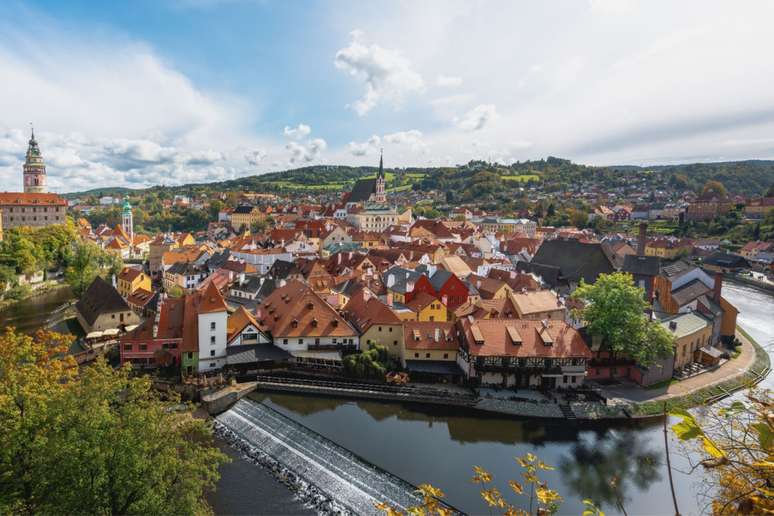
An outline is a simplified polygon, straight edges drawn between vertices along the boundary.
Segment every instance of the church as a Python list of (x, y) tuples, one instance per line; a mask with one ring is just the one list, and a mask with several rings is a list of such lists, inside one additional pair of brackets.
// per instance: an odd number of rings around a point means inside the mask
[(352, 190), (349, 195), (345, 200), (347, 205), (371, 203), (382, 204), (386, 204), (385, 183), (385, 179), (383, 165), (383, 155), (380, 155), (379, 169), (376, 178), (364, 179), (358, 180), (354, 185)]
[(33, 130), (28, 145), (25, 162), (23, 166), (23, 192), (0, 192), (0, 212), (2, 216), (2, 228), (7, 229), (25, 226), (34, 227), (41, 227), (65, 223), (66, 217), (67, 201), (60, 196), (46, 191), (46, 167)]

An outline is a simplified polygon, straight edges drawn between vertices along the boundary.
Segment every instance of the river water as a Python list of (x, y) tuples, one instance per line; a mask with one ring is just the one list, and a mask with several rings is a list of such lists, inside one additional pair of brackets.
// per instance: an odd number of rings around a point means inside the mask
[[(271, 394), (255, 396), (255, 401), (261, 401), (384, 469), (414, 484), (428, 482), (442, 489), (452, 505), (473, 514), (490, 514), (480, 499), (477, 487), (470, 481), (474, 464), (481, 466), (493, 473), (495, 484), (504, 493), (509, 493), (507, 479), (520, 480), (521, 470), (513, 458), (530, 452), (557, 469), (541, 473), (541, 477), (565, 498), (558, 514), (581, 514), (583, 498), (595, 499), (607, 514), (623, 514), (616, 500), (621, 499), (629, 515), (665, 515), (674, 513), (665, 464), (664, 437), (661, 423), (585, 424), (567, 421), (523, 420), (460, 413), (459, 409), (431, 408), (413, 405)], [(275, 513), (294, 514), (299, 510), (292, 500), (280, 511), (276, 505), (264, 506), (266, 493), (275, 491), (265, 481), (265, 474), (257, 467), (247, 468), (238, 460), (222, 468), (224, 476), (210, 500), (217, 513)], [(774, 347), (774, 297), (746, 286), (726, 283), (723, 295), (741, 311), (739, 322), (758, 342), (772, 352)], [(683, 515), (701, 514), (707, 502), (701, 470), (688, 475), (689, 461), (670, 431), (669, 438), (679, 510)], [(244, 475), (256, 474), (256, 482), (228, 482), (231, 468), (239, 468)], [(511, 500), (528, 509), (528, 498), (509, 496)], [(612, 478), (619, 479), (617, 492), (609, 486)], [(770, 387), (774, 382), (771, 376), (763, 384)]]

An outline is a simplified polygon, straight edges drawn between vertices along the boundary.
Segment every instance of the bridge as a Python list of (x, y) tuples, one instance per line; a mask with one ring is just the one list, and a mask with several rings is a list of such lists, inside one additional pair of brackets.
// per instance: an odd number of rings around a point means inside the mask
[(242, 399), (236, 402), (232, 408), (216, 417), (216, 421), (252, 446), (258, 449), (299, 477), (314, 486), (327, 497), (354, 514), (376, 515), (384, 514), (374, 506), (378, 502), (384, 502), (406, 514), (408, 507), (421, 504), (422, 499), (416, 492), (417, 487), (368, 462), (330, 440), (264, 404)]

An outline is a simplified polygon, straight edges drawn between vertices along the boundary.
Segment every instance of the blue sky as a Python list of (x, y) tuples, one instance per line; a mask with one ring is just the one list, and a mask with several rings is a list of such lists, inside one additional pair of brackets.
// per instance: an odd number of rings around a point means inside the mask
[(769, 56), (774, 37), (767, 24), (774, 14), (772, 2), (748, 2), (599, 0), (538, 2), (467, 0), (388, 1), (144, 0), (105, 2), (79, 0), (10, 2), (0, 4), (0, 179), (10, 190), (21, 187), (20, 168), (32, 120), (49, 168), (51, 188), (61, 192), (97, 186), (141, 186), (217, 180), (314, 164), (375, 164), (382, 146), (388, 166), (456, 164), (475, 159), (509, 162), (555, 155), (593, 164), (645, 164), (774, 157), (774, 63)]

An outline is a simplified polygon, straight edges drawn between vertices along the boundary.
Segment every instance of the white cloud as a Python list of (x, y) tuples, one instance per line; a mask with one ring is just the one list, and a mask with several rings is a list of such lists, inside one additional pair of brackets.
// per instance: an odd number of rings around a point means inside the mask
[(352, 104), (353, 108), (361, 117), (367, 113), (384, 100), (397, 104), (401, 102), (404, 96), (409, 93), (422, 91), (424, 87), (424, 82), (420, 74), (413, 69), (410, 61), (396, 50), (382, 48), (376, 44), (366, 45), (362, 40), (362, 32), (353, 30), (350, 45), (341, 49), (336, 53), (334, 64), (336, 68), (346, 71), (351, 75), (365, 82), (366, 90), (363, 97)]
[(402, 131), (385, 135), (383, 140), (387, 143), (394, 144), (421, 145), (423, 135), (421, 131), (413, 129), (415, 130)]
[(246, 153), (244, 157), (247, 163), (252, 166), (256, 166), (260, 164), (267, 156), (267, 152), (262, 149), (258, 149)]
[(286, 148), (290, 154), (288, 161), (290, 165), (309, 163), (313, 162), (319, 158), (322, 152), (326, 150), (327, 144), (325, 140), (320, 138), (316, 138), (304, 143), (300, 143), (293, 141), (287, 143)]
[(497, 117), (497, 111), (495, 105), (491, 104), (483, 104), (477, 106), (463, 115), (457, 122), (457, 125), (461, 128), (467, 131), (478, 131), (482, 129), (493, 120)]
[(463, 81), (461, 77), (440, 75), (436, 79), (436, 85), (440, 87), (451, 87), (460, 86)]
[(350, 142), (346, 147), (353, 156), (364, 156), (369, 154), (377, 149), (381, 143), (381, 139), (378, 135), (373, 135), (366, 141), (361, 143), (355, 142)]
[(311, 132), (311, 126), (301, 123), (295, 128), (292, 128), (286, 125), (283, 132), (286, 137), (297, 140), (300, 140), (307, 137)]

